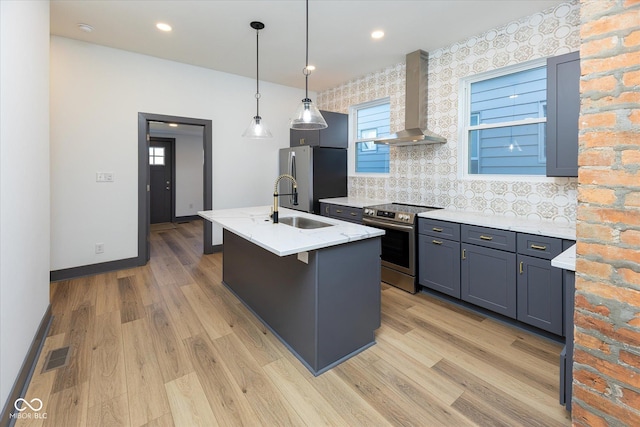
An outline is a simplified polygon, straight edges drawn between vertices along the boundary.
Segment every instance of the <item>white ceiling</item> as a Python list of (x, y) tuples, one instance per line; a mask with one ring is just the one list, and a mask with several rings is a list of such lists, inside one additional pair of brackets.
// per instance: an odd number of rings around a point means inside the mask
[[(260, 80), (296, 87), (304, 87), (303, 69), (305, 62), (305, 0), (260, 0), (136, 1), (132, 0), (106, 1), (52, 0), (51, 5), (51, 33), (57, 35), (240, 75), (255, 78), (256, 33), (248, 24), (255, 20), (262, 21), (267, 27), (260, 32)], [(317, 67), (309, 79), (309, 89), (313, 91), (323, 90), (404, 60), (406, 54), (419, 49), (431, 51), (559, 4), (563, 0), (368, 0), (310, 0), (309, 5), (309, 62)], [(160, 21), (173, 25), (172, 33), (162, 33), (154, 27)], [(381, 28), (386, 34), (382, 40), (371, 40), (370, 32)], [(95, 30), (90, 33), (79, 31), (77, 23), (90, 24)]]

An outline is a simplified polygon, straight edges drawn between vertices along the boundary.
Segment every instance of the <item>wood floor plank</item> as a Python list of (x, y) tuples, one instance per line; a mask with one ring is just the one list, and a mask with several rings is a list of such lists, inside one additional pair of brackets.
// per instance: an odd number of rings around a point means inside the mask
[(88, 416), (88, 382), (85, 381), (51, 394), (47, 410), (47, 417), (44, 423), (44, 427), (57, 427), (61, 426), (68, 427), (84, 427), (88, 425), (87, 414)]
[(212, 339), (231, 333), (232, 331), (228, 321), (219, 313), (211, 309), (211, 304), (204, 293), (198, 285), (193, 284), (180, 287), (191, 307), (201, 321), (203, 327)]
[(178, 427), (213, 427), (218, 425), (217, 421), (211, 408), (208, 403), (196, 374), (192, 372), (182, 377), (176, 379), (165, 384), (165, 388), (168, 396), (174, 423)]
[[(28, 390), (24, 397), (30, 403), (35, 397), (42, 401), (43, 406), (39, 412), (41, 414), (49, 414), (48, 407), (51, 401), (50, 397), (55, 379), (56, 371), (52, 370), (43, 373), (44, 364), (47, 353), (64, 345), (65, 334), (60, 334), (46, 338), (41, 352), (41, 356), (37, 361), (33, 376), (29, 384)], [(15, 427), (39, 427), (44, 424), (45, 418), (40, 418), (33, 417), (29, 418), (21, 418), (16, 421)]]
[(227, 369), (249, 402), (253, 410), (264, 425), (278, 425), (295, 426), (304, 425), (303, 421), (286, 400), (280, 398), (277, 389), (240, 340), (232, 333), (213, 340), (213, 344)]
[(118, 280), (115, 272), (109, 272), (97, 276), (96, 304), (96, 315), (100, 316), (101, 315), (108, 312), (119, 311), (120, 307), (118, 291)]
[(139, 296), (143, 306), (146, 306), (158, 303), (162, 301), (162, 297), (159, 291), (158, 284), (151, 270), (150, 266), (146, 265), (135, 269), (135, 282), (136, 291)]
[(193, 370), (192, 365), (182, 341), (178, 338), (170, 321), (170, 318), (163, 304), (154, 304), (147, 307), (147, 316), (151, 331), (153, 344), (155, 348), (158, 362), (163, 379), (165, 383), (176, 379), (182, 377)]
[[(440, 402), (444, 405), (449, 406), (461, 396), (465, 389), (460, 386), (438, 375), (434, 375), (430, 369), (434, 364), (423, 365), (421, 362), (422, 358), (417, 354), (418, 359), (404, 351), (397, 351), (396, 348), (406, 348), (402, 346), (397, 347), (392, 344), (375, 346), (371, 347), (370, 350), (380, 356), (384, 363), (392, 366), (408, 378), (415, 382), (430, 395), (430, 400), (436, 400)], [(423, 368), (416, 368), (422, 364)], [(383, 338), (378, 337), (379, 341)]]
[(121, 323), (125, 323), (139, 319), (145, 316), (144, 306), (136, 289), (135, 282), (135, 273), (131, 271), (131, 275), (124, 277), (118, 278), (118, 285), (120, 304)]
[(460, 349), (455, 342), (451, 342), (428, 330), (422, 329), (417, 329), (409, 333), (432, 344), (442, 355), (444, 359), (452, 362), (468, 371), (473, 373), (496, 389), (511, 395), (533, 407), (542, 413), (551, 414), (553, 418), (559, 421), (564, 419), (561, 413), (566, 411), (557, 403), (557, 392), (552, 397), (545, 391), (540, 390), (519, 379), (513, 377), (510, 372), (503, 370), (499, 363), (492, 359), (487, 361), (483, 353), (477, 354)]
[(282, 396), (294, 407), (296, 412), (302, 419), (305, 424), (310, 425), (345, 425), (346, 421), (329, 403), (286, 359), (278, 359), (263, 368)]
[(181, 340), (200, 334), (205, 331), (201, 321), (189, 303), (180, 287), (176, 286), (171, 286), (161, 287), (159, 292), (163, 295), (163, 300), (171, 318), (172, 324), (176, 333)]
[(145, 317), (122, 324), (122, 329), (127, 385), (127, 392), (130, 402), (136, 402), (129, 405), (129, 414), (132, 426), (140, 426), (171, 411), (170, 410), (159, 365), (157, 361), (150, 329)]
[(89, 407), (99, 407), (104, 402), (110, 401), (116, 397), (121, 396), (127, 392), (123, 345), (120, 318), (120, 313), (116, 311), (111, 311), (96, 317), (92, 340), (91, 363), (91, 370), (89, 376)]
[(260, 420), (251, 408), (250, 403), (223, 363), (221, 358), (208, 335), (204, 333), (185, 340), (194, 368), (209, 403), (220, 425), (261, 425)]
[(436, 420), (427, 413), (423, 412), (420, 407), (415, 407), (404, 393), (399, 394), (377, 375), (373, 373), (370, 365), (364, 363), (358, 358), (353, 358), (334, 368), (338, 376), (352, 387), (358, 394), (381, 414), (391, 425), (402, 426), (437, 425)]
[(175, 425), (173, 420), (173, 416), (170, 412), (158, 418), (154, 419), (143, 425), (143, 427), (174, 427)]
[(539, 414), (530, 407), (507, 393), (497, 391), (472, 373), (453, 363), (444, 360), (435, 365), (433, 370), (466, 388), (465, 394), (458, 401), (453, 404), (454, 408), (464, 408), (466, 413), (476, 419), (480, 414), (484, 418), (495, 420), (496, 424), (544, 427), (560, 426), (565, 424), (544, 414)]
[(64, 345), (69, 347), (70, 356), (67, 365), (56, 370), (56, 375), (52, 392), (56, 393), (71, 387), (79, 387), (81, 383), (88, 382), (91, 365), (91, 346), (93, 335), (93, 329), (95, 321), (95, 308), (86, 304), (71, 312), (70, 323), (70, 329), (65, 335), (65, 340)]
[(90, 406), (88, 410), (88, 426), (95, 427), (128, 427), (131, 425), (129, 417), (129, 404), (127, 394), (122, 394), (111, 399), (102, 401), (94, 406)]

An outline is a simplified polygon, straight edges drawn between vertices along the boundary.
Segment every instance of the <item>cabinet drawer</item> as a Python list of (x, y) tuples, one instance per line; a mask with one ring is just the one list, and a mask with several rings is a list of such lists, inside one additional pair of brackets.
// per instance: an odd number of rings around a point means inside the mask
[(527, 234), (522, 233), (518, 233), (517, 238), (517, 252), (520, 254), (527, 255), (538, 258), (547, 259), (551, 259), (562, 253), (562, 239), (550, 237)]
[(418, 218), (418, 233), (435, 237), (458, 241), (460, 238), (460, 223), (455, 223), (424, 218)]
[(363, 210), (362, 208), (357, 208), (339, 205), (328, 204), (328, 216), (329, 216), (348, 221), (360, 223), (362, 222)]
[(467, 243), (473, 244), (490, 248), (498, 249), (510, 252), (515, 252), (516, 248), (516, 233), (511, 231), (480, 227), (463, 224), (461, 226), (461, 241)]

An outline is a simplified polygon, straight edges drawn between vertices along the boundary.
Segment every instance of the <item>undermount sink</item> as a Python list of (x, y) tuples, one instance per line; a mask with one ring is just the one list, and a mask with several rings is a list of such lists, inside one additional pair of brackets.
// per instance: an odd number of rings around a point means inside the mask
[(334, 225), (327, 223), (304, 217), (296, 216), (291, 217), (285, 217), (279, 218), (279, 222), (290, 226), (302, 229), (313, 229), (327, 227)]

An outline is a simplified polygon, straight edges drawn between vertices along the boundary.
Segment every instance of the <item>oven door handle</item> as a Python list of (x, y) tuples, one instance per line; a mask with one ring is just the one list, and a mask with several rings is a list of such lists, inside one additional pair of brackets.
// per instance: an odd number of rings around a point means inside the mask
[(368, 225), (376, 226), (382, 228), (386, 228), (394, 230), (412, 232), (414, 229), (414, 227), (410, 225), (406, 225), (396, 224), (388, 222), (377, 221), (369, 218), (363, 218), (363, 224)]

